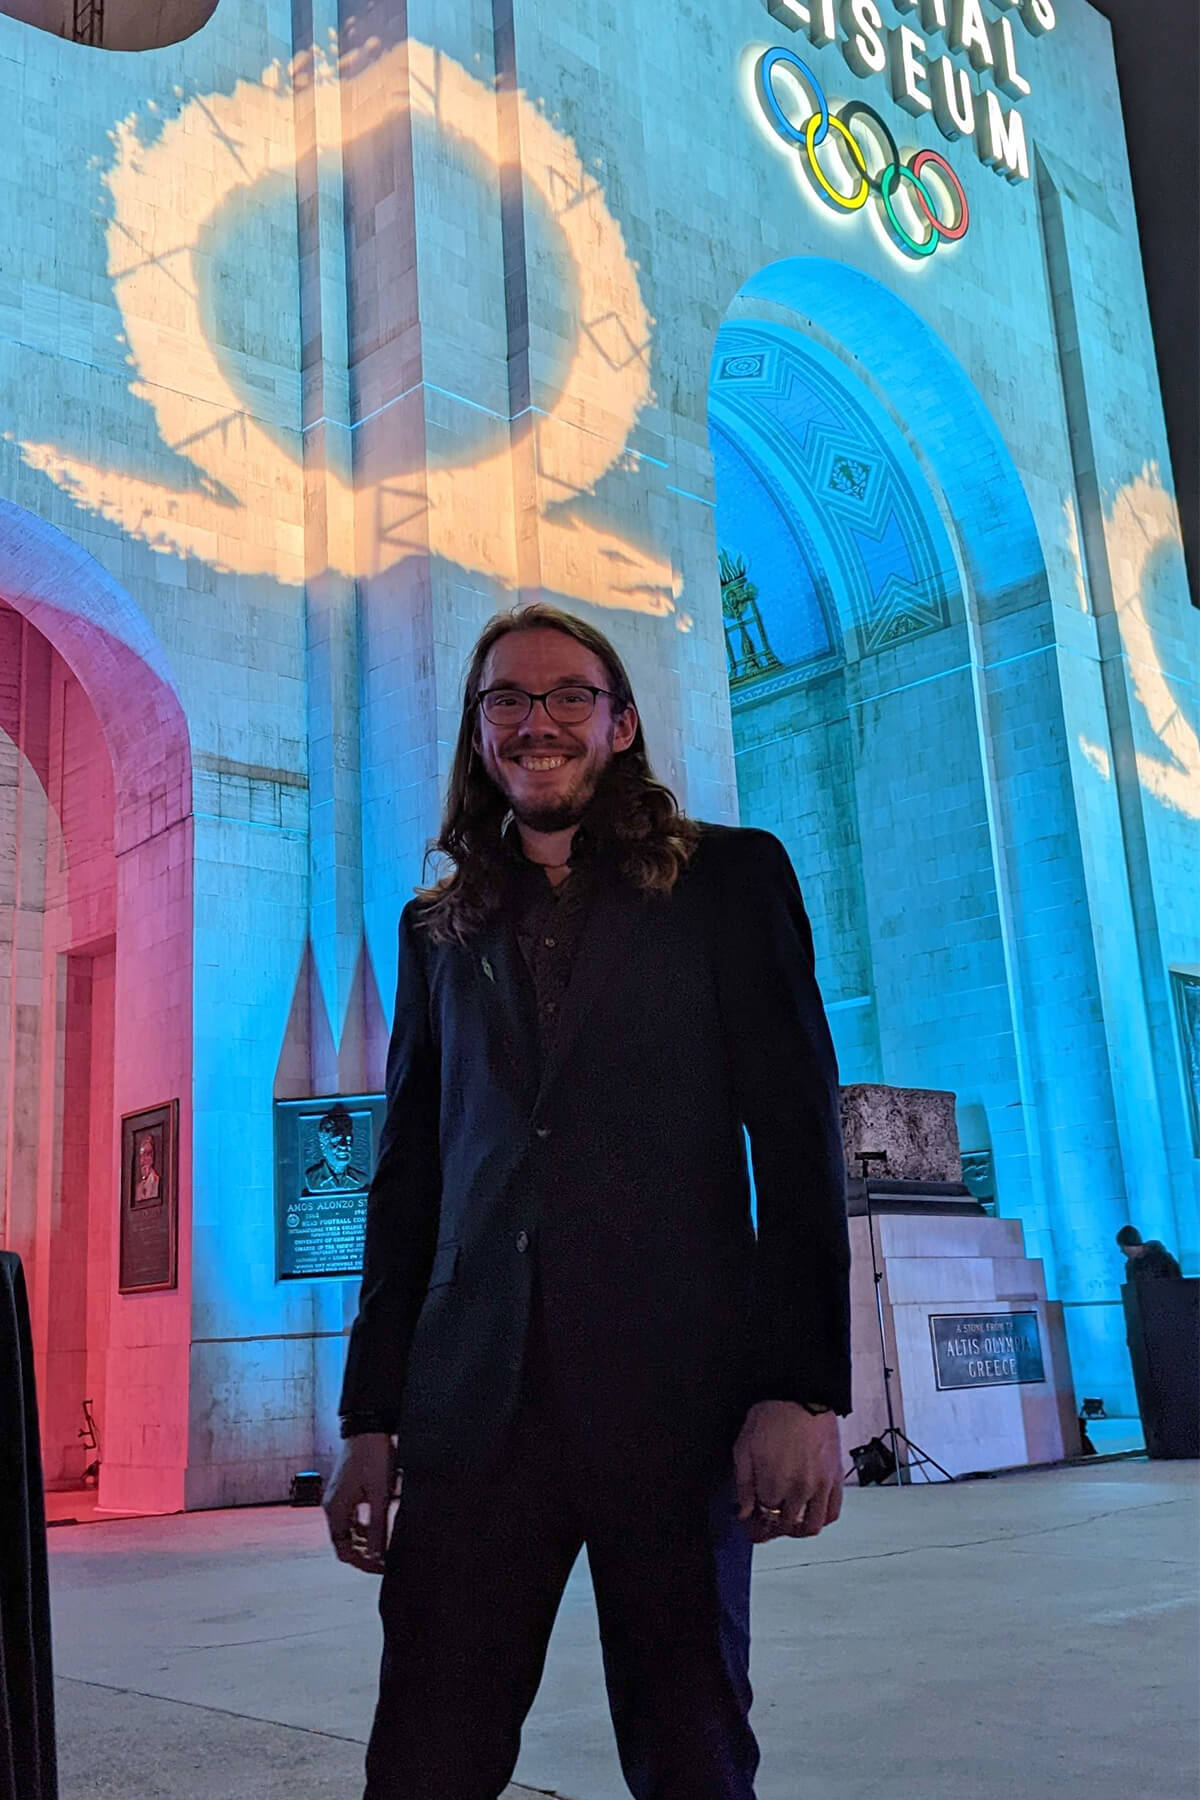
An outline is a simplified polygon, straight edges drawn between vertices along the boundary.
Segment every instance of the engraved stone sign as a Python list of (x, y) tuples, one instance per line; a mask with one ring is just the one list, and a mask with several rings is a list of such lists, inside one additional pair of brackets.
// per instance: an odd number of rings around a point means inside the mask
[(1037, 1313), (1031, 1310), (1008, 1313), (929, 1316), (937, 1388), (943, 1390), (1045, 1382), (1045, 1375)]

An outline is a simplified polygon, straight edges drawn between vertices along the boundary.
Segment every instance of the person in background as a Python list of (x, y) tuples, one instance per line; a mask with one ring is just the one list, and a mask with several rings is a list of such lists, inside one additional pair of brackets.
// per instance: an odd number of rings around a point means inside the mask
[(1180, 1264), (1159, 1240), (1154, 1239), (1144, 1242), (1138, 1230), (1130, 1224), (1125, 1224), (1116, 1235), (1116, 1241), (1127, 1260), (1127, 1273), (1130, 1279), (1179, 1278), (1181, 1274)]

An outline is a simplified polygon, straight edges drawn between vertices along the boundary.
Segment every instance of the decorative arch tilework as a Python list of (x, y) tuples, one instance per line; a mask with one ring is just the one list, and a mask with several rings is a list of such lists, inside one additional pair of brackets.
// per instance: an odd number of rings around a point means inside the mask
[(768, 638), (811, 640), (808, 655), (827, 665), (830, 649), (852, 629), (858, 656), (868, 655), (902, 639), (934, 632), (949, 623), (958, 580), (948, 540), (928, 495), (919, 492), (868, 397), (790, 333), (760, 325), (723, 326), (710, 400), (711, 431), (723, 434), (724, 448), (713, 439), (718, 471), (718, 530), (724, 549), (753, 556), (753, 545), (738, 542), (740, 520), (722, 506), (720, 472), (731, 445), (753, 467), (804, 552), (809, 578), (806, 604), (819, 603), (833, 639), (818, 649), (813, 629), (799, 633), (782, 615), (798, 602), (795, 588), (769, 587), (759, 597)]
[[(826, 559), (806, 528), (806, 521), (774, 471), (750, 453), (740, 436), (731, 435), (715, 417), (710, 423), (710, 436), (717, 476), (718, 522), (722, 546), (734, 553), (749, 552), (753, 565), (749, 572), (756, 588), (772, 600), (767, 646), (777, 673), (771, 678), (771, 689), (794, 686), (798, 668), (808, 680), (815, 666), (843, 660), (837, 605), (826, 571)], [(752, 677), (757, 697), (766, 678), (760, 675)]]

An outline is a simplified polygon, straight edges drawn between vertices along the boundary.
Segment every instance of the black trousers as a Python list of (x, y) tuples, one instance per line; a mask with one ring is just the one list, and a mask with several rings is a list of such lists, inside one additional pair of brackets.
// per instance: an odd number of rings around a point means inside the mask
[(568, 1575), (582, 1546), (586, 1546), (596, 1600), (609, 1704), (624, 1776), (635, 1800), (751, 1800), (759, 1752), (749, 1725), (749, 1600), (751, 1545), (737, 1519), (732, 1485), (659, 1516), (621, 1516), (619, 1507), (594, 1503), (536, 1368), (508, 1441), (489, 1467), (471, 1476), (406, 1475), (379, 1600), (385, 1638), (379, 1700), (367, 1755), (366, 1800), (495, 1800), (513, 1776), (522, 1726), (539, 1686), (550, 1634)]

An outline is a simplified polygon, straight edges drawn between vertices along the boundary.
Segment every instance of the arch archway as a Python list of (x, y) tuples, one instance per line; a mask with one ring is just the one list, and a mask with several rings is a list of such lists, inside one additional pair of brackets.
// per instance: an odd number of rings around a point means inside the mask
[[(814, 257), (772, 264), (742, 286), (718, 335), (710, 385), (710, 420), (728, 627), (731, 579), (752, 584), (769, 666), (730, 671), (741, 820), (777, 831), (789, 845), (808, 894), (844, 1079), (955, 1090), (965, 1151), (991, 1157), (1000, 1211), (1018, 1217), (1067, 1309), (1075, 1371), (1109, 1393), (1128, 1387), (1114, 1314), (1112, 1235), (1123, 1216), (1125, 1183), (1045, 569), (1029, 502), (1000, 432), (965, 371), (927, 323), (895, 295), (858, 271)], [(761, 529), (773, 512), (786, 556), (745, 541), (756, 511), (746, 498), (757, 484)], [(740, 465), (744, 492), (726, 509), (721, 492)], [(778, 650), (784, 639), (807, 649), (790, 659)]]
[[(100, 1430), (100, 1504), (117, 1509), (158, 1510), (182, 1505), (190, 1332), (190, 1142), (192, 922), (191, 769), (185, 714), (161, 648), (133, 601), (98, 563), (52, 526), (0, 500), (0, 627), (6, 641), (5, 743), (14, 801), (0, 832), (0, 886), (8, 899), (10, 967), (0, 1026), (5, 1074), (6, 1237), (28, 1262), (42, 1397), (44, 1459), (51, 1484), (67, 1484), (83, 1470), (77, 1434), (85, 1398), (93, 1401)], [(171, 1100), (180, 1102), (178, 1286), (157, 1292), (119, 1294), (120, 1116)]]
[(143, 0), (7, 0), (0, 10), (15, 20), (59, 38), (71, 40), (86, 51), (137, 52), (162, 48), (186, 40), (202, 28), (215, 11), (216, 0)]
[(64, 533), (10, 501), (0, 498), (0, 595), (47, 639), (84, 687), (97, 714), (113, 764), (118, 847), (132, 844), (152, 830), (170, 829), (191, 814), (191, 762), (187, 725), (175, 683), (162, 648), (142, 613), (106, 569)]
[(902, 436), (928, 481), (931, 495), (953, 533), (974, 608), (985, 627), (1006, 602), (1049, 600), (1045, 565), (1033, 515), (1020, 478), (997, 425), (960, 362), (926, 321), (896, 294), (860, 271), (822, 258), (789, 258), (766, 266), (744, 284), (729, 311), (729, 322), (751, 319), (776, 320), (827, 351)]

